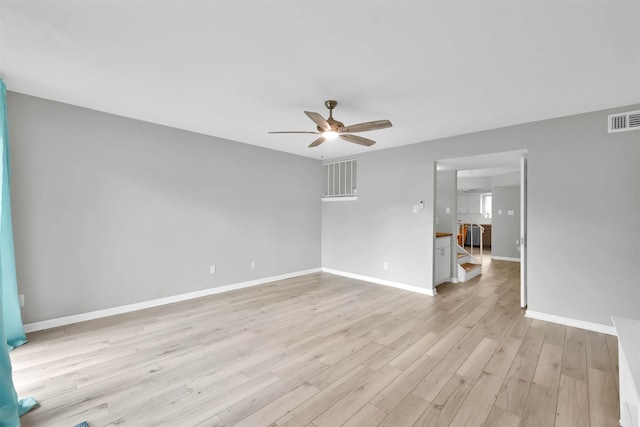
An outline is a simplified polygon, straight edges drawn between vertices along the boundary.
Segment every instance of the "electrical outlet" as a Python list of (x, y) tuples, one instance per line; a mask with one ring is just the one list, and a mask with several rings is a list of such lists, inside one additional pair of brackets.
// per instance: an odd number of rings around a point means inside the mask
[(25, 303), (25, 301), (24, 294), (19, 294), (19, 303), (20, 307), (24, 307)]
[(507, 214), (510, 216), (514, 215), (514, 211), (513, 210), (509, 210), (508, 209)]
[(215, 265), (211, 265), (210, 268), (210, 274), (213, 275), (216, 273), (216, 267)]
[(383, 269), (387, 270), (388, 268), (388, 262), (384, 262), (383, 265)]
[(254, 269), (256, 269), (256, 261), (254, 260), (252, 260), (250, 264), (250, 268), (253, 270)]

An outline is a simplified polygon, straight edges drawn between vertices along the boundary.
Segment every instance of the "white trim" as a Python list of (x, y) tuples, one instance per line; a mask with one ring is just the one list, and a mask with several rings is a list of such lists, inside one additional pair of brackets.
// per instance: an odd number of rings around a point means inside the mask
[(308, 274), (320, 272), (320, 267), (311, 269), (248, 281), (181, 294), (168, 297), (94, 311), (31, 323), (23, 325), (26, 333), (47, 329), (100, 318), (136, 311), (159, 306), (207, 296), (230, 291), (264, 284)]
[(354, 201), (358, 199), (358, 197), (356, 196), (327, 196), (320, 199), (323, 201), (333, 201), (331, 202), (338, 201)]
[(458, 278), (450, 277), (447, 281), (447, 282), (456, 283), (460, 283), (460, 280)]
[(505, 257), (490, 255), (492, 256), (490, 256), (492, 260), (499, 260), (517, 262), (521, 262), (521, 259), (519, 258), (509, 257)]
[(434, 289), (429, 289), (411, 285), (395, 282), (383, 279), (375, 278), (341, 271), (328, 268), (322, 267), (322, 271), (328, 273), (373, 283), (418, 293), (425, 295), (433, 296), (437, 295), (437, 291)]
[(596, 323), (555, 315), (538, 312), (527, 309), (525, 313), (525, 317), (546, 321), (563, 325), (611, 335), (617, 336), (616, 329), (612, 326), (604, 325)]

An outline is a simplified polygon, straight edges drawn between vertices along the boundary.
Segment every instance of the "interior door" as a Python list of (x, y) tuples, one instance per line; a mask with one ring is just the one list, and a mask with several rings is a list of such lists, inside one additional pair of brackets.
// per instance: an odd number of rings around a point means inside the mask
[(520, 295), (521, 293), (520, 303), (522, 308), (527, 307), (527, 159), (524, 154), (521, 158), (520, 172), (521, 184), (520, 198), (521, 218), (521, 222), (520, 227), (521, 231), (520, 246), (520, 276)]

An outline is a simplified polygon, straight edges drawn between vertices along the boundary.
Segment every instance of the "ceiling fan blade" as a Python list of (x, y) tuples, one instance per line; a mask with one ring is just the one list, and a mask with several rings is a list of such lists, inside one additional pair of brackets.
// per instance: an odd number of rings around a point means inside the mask
[(319, 113), (304, 111), (305, 114), (323, 131), (327, 131), (331, 129), (331, 127), (327, 120), (322, 117)]
[(362, 137), (354, 135), (344, 134), (339, 134), (339, 137), (344, 140), (349, 142), (354, 143), (365, 146), (370, 146), (376, 143), (375, 141)]
[(269, 134), (320, 134), (320, 132), (302, 131), (270, 131)]
[(309, 146), (309, 148), (315, 147), (321, 144), (326, 141), (326, 138), (324, 137), (319, 137), (319, 138), (312, 142)]
[(339, 132), (344, 133), (351, 133), (368, 131), (386, 128), (391, 127), (392, 123), (388, 120), (378, 120), (374, 121), (356, 124), (345, 127), (339, 130)]

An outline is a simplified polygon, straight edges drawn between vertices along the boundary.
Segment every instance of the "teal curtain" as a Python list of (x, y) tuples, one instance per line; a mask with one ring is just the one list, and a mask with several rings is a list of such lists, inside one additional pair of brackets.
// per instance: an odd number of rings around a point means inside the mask
[(0, 112), (0, 127), (2, 131), (2, 161), (0, 165), (2, 185), (0, 198), (1, 202), (0, 221), (0, 278), (2, 285), (2, 319), (6, 342), (10, 349), (24, 344), (26, 340), (21, 317), (18, 295), (13, 238), (9, 183), (10, 179), (7, 117), (6, 112), (6, 87), (0, 78), (1, 99)]
[(9, 156), (7, 118), (6, 109), (6, 88), (4, 83), (0, 78), (0, 133), (2, 140), (2, 158), (0, 162), (0, 178), (2, 182), (0, 194), (0, 317), (2, 324), (0, 331), (0, 426), (20, 426), (19, 416), (30, 410), (37, 402), (31, 397), (19, 400), (12, 380), (12, 369), (8, 351), (26, 342), (26, 338), (22, 324), (17, 287), (11, 213), (9, 185)]

